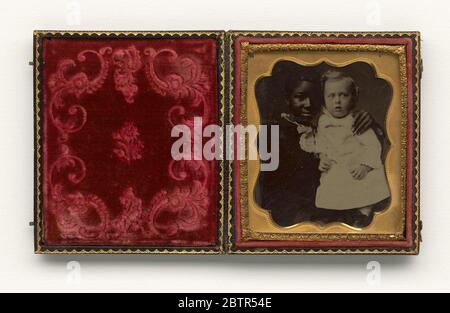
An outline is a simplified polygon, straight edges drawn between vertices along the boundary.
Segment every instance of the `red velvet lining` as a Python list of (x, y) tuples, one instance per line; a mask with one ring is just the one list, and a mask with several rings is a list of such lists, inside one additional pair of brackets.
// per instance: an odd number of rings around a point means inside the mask
[(216, 41), (212, 39), (147, 39), (143, 40), (65, 39), (48, 38), (43, 40), (43, 78), (41, 85), (44, 100), (42, 107), (43, 151), (42, 155), (43, 173), (43, 240), (46, 245), (57, 245), (208, 246), (217, 244), (217, 227), (218, 167), (215, 161), (172, 161), (171, 146), (176, 139), (170, 137), (173, 124), (184, 124), (191, 128), (193, 116), (203, 116), (204, 127), (209, 124), (218, 124), (217, 68)]

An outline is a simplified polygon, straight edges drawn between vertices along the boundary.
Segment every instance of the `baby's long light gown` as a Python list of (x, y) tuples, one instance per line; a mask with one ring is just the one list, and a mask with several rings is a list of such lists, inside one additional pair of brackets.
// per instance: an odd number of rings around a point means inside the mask
[[(382, 147), (372, 128), (358, 136), (352, 133), (353, 118), (351, 114), (343, 118), (335, 118), (325, 109), (319, 120), (316, 134), (309, 132), (302, 135), (300, 141), (301, 148), (308, 152), (326, 155), (333, 162), (331, 168), (326, 172), (322, 173), (319, 186), (316, 195), (316, 207), (335, 210), (343, 210), (366, 207), (372, 205), (389, 197), (390, 193), (381, 157)], [(373, 168), (362, 181), (352, 178), (351, 171), (362, 164)]]

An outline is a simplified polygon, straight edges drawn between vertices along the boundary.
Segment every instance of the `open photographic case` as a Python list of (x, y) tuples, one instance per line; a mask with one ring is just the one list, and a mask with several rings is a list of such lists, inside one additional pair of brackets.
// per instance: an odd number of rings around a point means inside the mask
[(238, 32), (96, 32), (34, 31), (35, 209), (35, 253), (298, 254), (418, 254), (421, 223), (419, 213), (420, 80), (421, 76), (420, 34), (416, 32), (362, 33)]

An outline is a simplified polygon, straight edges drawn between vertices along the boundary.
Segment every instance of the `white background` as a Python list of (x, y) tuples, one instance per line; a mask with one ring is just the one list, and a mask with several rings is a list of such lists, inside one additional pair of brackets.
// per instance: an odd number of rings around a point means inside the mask
[[(68, 1), (64, 0), (30, 1), (0, 1), (1, 28), (0, 72), (0, 291), (82, 291), (217, 292), (223, 291), (238, 292), (389, 291), (450, 291), (450, 228), (449, 185), (450, 55), (450, 24), (448, 14), (450, 7), (446, 1), (324, 1), (238, 0), (218, 1), (156, 0), (124, 1), (111, 0), (93, 1)], [(39, 256), (33, 254), (33, 231), (27, 224), (32, 220), (33, 200), (33, 127), (32, 68), (27, 63), (32, 60), (32, 33), (33, 29), (128, 30), (274, 30), (385, 31), (418, 30), (422, 32), (424, 68), (422, 85), (421, 192), (422, 218), (424, 222), (423, 243), (420, 256), (215, 256)], [(367, 268), (368, 261), (378, 261), (381, 266), (378, 279)]]

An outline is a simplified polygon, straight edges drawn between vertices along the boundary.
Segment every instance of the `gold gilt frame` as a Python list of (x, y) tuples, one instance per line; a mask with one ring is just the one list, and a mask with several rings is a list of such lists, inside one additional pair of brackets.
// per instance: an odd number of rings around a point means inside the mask
[[(394, 90), (394, 96), (387, 113), (387, 131), (392, 144), (388, 155), (386, 167), (390, 186), (396, 192), (390, 207), (380, 213), (376, 218), (388, 213), (395, 218), (396, 227), (384, 227), (388, 218), (378, 224), (374, 221), (368, 229), (356, 229), (344, 224), (335, 223), (327, 226), (321, 226), (306, 222), (287, 227), (277, 226), (271, 218), (270, 212), (259, 207), (252, 196), (259, 170), (259, 161), (237, 161), (239, 169), (235, 169), (235, 164), (229, 165), (229, 194), (239, 194), (238, 199), (229, 198), (228, 205), (228, 243), (230, 253), (251, 254), (418, 254), (420, 237), (419, 194), (419, 86), (421, 67), (419, 33), (321, 33), (233, 32), (228, 34), (228, 43), (230, 66), (229, 80), (230, 84), (229, 96), (231, 105), (229, 110), (230, 120), (241, 125), (259, 125), (259, 113), (255, 95), (254, 84), (259, 78), (269, 76), (275, 63), (282, 59), (310, 65), (318, 64), (323, 62), (339, 67), (363, 60), (373, 66), (378, 77), (383, 70), (392, 70), (392, 62), (384, 64), (384, 69), (365, 55), (390, 55), (398, 61), (397, 74), (380, 75), (390, 82)], [(407, 46), (392, 43), (372, 44), (354, 42), (340, 44), (334, 38), (356, 38), (366, 38), (412, 38), (414, 43), (413, 60), (407, 60)], [(411, 103), (415, 116), (413, 134), (414, 140), (408, 139), (408, 84), (413, 84), (415, 102)], [(407, 188), (414, 181), (412, 193), (415, 197), (412, 210), (412, 238), (406, 238), (407, 212)], [(414, 157), (414, 177), (407, 177), (407, 144), (413, 145)], [(336, 57), (336, 52), (342, 54), (346, 60), (336, 63), (323, 56), (326, 52)], [(323, 43), (294, 42), (289, 39), (322, 39)], [(408, 82), (407, 71), (408, 61), (413, 63), (414, 74)], [(370, 246), (373, 241), (393, 242), (392, 246)], [(413, 240), (410, 246), (401, 248), (395, 243), (409, 240)], [(239, 186), (234, 186), (235, 176), (239, 174)], [(345, 242), (356, 242), (360, 244), (346, 246)], [(312, 52), (314, 57), (304, 57)], [(235, 93), (237, 83), (240, 91)], [(333, 242), (345, 243), (335, 246)], [(234, 107), (239, 99), (239, 108)], [(238, 241), (246, 243), (240, 247)], [(237, 204), (240, 209), (238, 214), (236, 208)], [(249, 147), (246, 143), (246, 155)], [(311, 61), (321, 55), (320, 59)], [(319, 241), (318, 245), (310, 244)], [(400, 122), (400, 128), (396, 127)]]
[(221, 125), (225, 124), (225, 57), (224, 53), (225, 47), (225, 33), (220, 31), (198, 31), (194, 32), (184, 31), (177, 32), (123, 31), (65, 31), (39, 30), (33, 32), (34, 56), (34, 130), (35, 138), (34, 142), (35, 158), (35, 203), (34, 208), (35, 254), (210, 254), (221, 254), (225, 253), (223, 240), (225, 215), (225, 168), (223, 162), (219, 162), (219, 176), (218, 198), (217, 245), (209, 247), (158, 247), (108, 246), (47, 246), (43, 243), (42, 228), (43, 222), (42, 213), (43, 209), (41, 176), (42, 166), (41, 160), (42, 138), (41, 118), (43, 101), (42, 96), (41, 68), (42, 64), (41, 43), (44, 38), (113, 39), (164, 39), (209, 38), (216, 39), (218, 44), (217, 64), (218, 70), (218, 110), (220, 114), (219, 120)]

